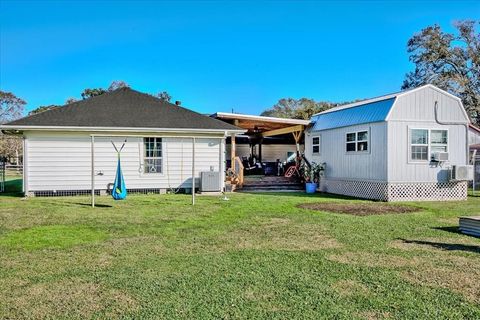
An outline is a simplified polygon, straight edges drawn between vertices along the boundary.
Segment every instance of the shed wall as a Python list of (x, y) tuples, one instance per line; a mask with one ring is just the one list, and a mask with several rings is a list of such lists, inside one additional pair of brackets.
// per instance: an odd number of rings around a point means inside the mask
[[(361, 125), (318, 131), (307, 130), (305, 141), (305, 154), (308, 160), (318, 163), (326, 162), (325, 178), (331, 180), (354, 180), (383, 181), (387, 181), (387, 127), (386, 122), (378, 122)], [(354, 131), (362, 131), (369, 130), (370, 134), (369, 151), (365, 153), (347, 153), (345, 142), (347, 133)], [(320, 154), (312, 154), (312, 138), (315, 136), (320, 136)]]
[(435, 101), (438, 101), (438, 116), (439, 120), (454, 122), (468, 122), (468, 118), (466, 118), (461, 102), (457, 99), (439, 90), (432, 87), (423, 87), (419, 89), (411, 91), (406, 94), (398, 96), (389, 116), (387, 120), (398, 120), (403, 121), (407, 120), (416, 121), (435, 121), (434, 111)]
[[(27, 191), (68, 190), (89, 190), (91, 186), (91, 144), (89, 134), (61, 133), (46, 133), (30, 132), (25, 135), (28, 142), (26, 175), (28, 176)], [(143, 161), (143, 137), (129, 137), (121, 156), (122, 169), (127, 187), (131, 189), (141, 189), (158, 188), (162, 189), (179, 187), (186, 188), (191, 188), (192, 162), (192, 138), (163, 138), (163, 173), (147, 174), (141, 172), (140, 167)], [(95, 189), (105, 190), (108, 184), (114, 181), (117, 163), (116, 153), (111, 143), (113, 140), (119, 147), (125, 138), (95, 137)], [(219, 168), (221, 157), (223, 166), (224, 144), (222, 137), (217, 138), (197, 138), (195, 149), (195, 176), (199, 178), (199, 172), (212, 170), (223, 172), (223, 168)]]
[[(388, 121), (388, 136), (390, 142), (388, 146), (388, 182), (448, 182), (448, 168), (452, 165), (466, 165), (466, 134), (464, 125), (441, 125), (433, 121)], [(449, 162), (441, 165), (429, 162), (419, 162), (409, 161), (409, 128), (430, 129), (448, 129), (448, 144), (447, 148), (449, 155)]]

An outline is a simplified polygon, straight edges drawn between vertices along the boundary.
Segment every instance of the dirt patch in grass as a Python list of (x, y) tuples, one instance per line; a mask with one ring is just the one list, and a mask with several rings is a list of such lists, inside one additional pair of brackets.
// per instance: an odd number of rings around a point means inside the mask
[(293, 221), (289, 219), (277, 218), (273, 218), (257, 222), (256, 224), (238, 228), (222, 236), (220, 240), (221, 246), (228, 249), (232, 248), (239, 249), (264, 249), (297, 250), (317, 250), (335, 248), (341, 247), (341, 244), (327, 234), (323, 226), (315, 223), (301, 223)]
[(136, 300), (124, 292), (116, 289), (107, 288), (98, 284), (83, 281), (79, 279), (70, 279), (56, 282), (44, 283), (38, 283), (20, 288), (11, 292), (0, 294), (5, 305), (7, 314), (14, 318), (33, 318), (37, 319), (54, 318), (60, 317), (84, 319), (93, 317), (96, 313), (101, 312), (105, 313), (108, 318), (116, 318), (129, 311), (133, 311), (138, 307)]
[(415, 212), (419, 211), (422, 209), (414, 207), (402, 205), (393, 205), (382, 203), (353, 203), (322, 202), (318, 203), (311, 203), (301, 204), (297, 206), (304, 209), (305, 209), (338, 213), (345, 214), (360, 216), (380, 215), (387, 214), (401, 214)]
[(341, 280), (336, 282), (332, 284), (332, 287), (340, 296), (345, 297), (357, 295), (368, 295), (369, 291), (367, 287), (361, 283), (357, 281), (349, 279), (350, 280)]
[(406, 270), (402, 272), (402, 276), (409, 282), (419, 285), (425, 285), (433, 287), (439, 287), (449, 289), (462, 295), (469, 301), (477, 304), (480, 303), (480, 272), (477, 265), (473, 265), (469, 267), (464, 266), (452, 267), (445, 267), (447, 266), (438, 267), (432, 266)]
[(357, 312), (357, 316), (362, 319), (370, 320), (385, 319), (391, 319), (391, 317), (390, 313), (383, 311), (385, 312), (375, 311), (366, 311), (358, 313)]
[(364, 252), (346, 252), (341, 254), (332, 254), (326, 257), (328, 260), (345, 264), (359, 265), (363, 266), (374, 267), (385, 267), (390, 268), (409, 267), (417, 265), (419, 263), (414, 259), (408, 259), (403, 257), (383, 254), (376, 254)]

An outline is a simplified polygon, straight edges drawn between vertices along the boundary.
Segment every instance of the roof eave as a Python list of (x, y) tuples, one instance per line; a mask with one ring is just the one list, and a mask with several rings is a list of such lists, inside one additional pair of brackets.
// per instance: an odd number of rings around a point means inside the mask
[(264, 116), (260, 116), (244, 114), (218, 112), (211, 115), (214, 117), (220, 119), (232, 119), (245, 120), (249, 120), (268, 121), (278, 123), (297, 124), (308, 125), (310, 122), (310, 120), (295, 119), (287, 118), (270, 117)]
[(143, 132), (148, 133), (148, 132), (191, 133), (203, 133), (201, 134), (210, 133), (217, 134), (222, 133), (226, 134), (231, 133), (243, 133), (247, 130), (239, 129), (212, 129), (190, 128), (150, 128), (128, 127), (86, 127), (64, 126), (40, 126), (18, 125), (0, 125), (0, 130), (38, 131), (66, 131), (89, 132), (93, 131), (98, 132)]

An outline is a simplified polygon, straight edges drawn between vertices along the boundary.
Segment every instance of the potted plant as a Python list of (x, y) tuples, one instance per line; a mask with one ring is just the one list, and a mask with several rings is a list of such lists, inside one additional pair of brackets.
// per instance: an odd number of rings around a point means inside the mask
[(314, 162), (312, 162), (310, 166), (305, 166), (304, 171), (304, 177), (305, 181), (306, 193), (315, 193), (318, 186), (319, 178), (319, 172), (323, 170), (323, 166), (319, 165)]

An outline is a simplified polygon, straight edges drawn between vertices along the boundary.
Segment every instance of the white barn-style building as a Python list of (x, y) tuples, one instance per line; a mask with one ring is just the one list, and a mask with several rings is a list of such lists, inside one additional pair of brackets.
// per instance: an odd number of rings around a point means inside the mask
[(0, 126), (4, 133), (24, 136), (24, 193), (28, 196), (39, 196), (91, 194), (93, 181), (95, 195), (105, 193), (115, 178), (117, 157), (112, 141), (118, 148), (126, 141), (125, 146), (121, 154), (121, 163), (127, 189), (131, 192), (164, 192), (169, 189), (192, 189), (192, 176), (195, 176), (195, 188), (199, 187), (201, 172), (218, 172), (217, 191), (223, 190), (225, 163), (225, 138), (235, 133), (239, 134), (246, 131), (230, 124), (202, 115), (180, 106), (163, 101), (153, 96), (127, 88), (122, 88), (98, 96), (29, 116)]
[(467, 179), (458, 176), (454, 181), (451, 176), (452, 169), (467, 165), (469, 155), (468, 136), (470, 120), (463, 107), (460, 99), (432, 85), (426, 85), (415, 89), (383, 96), (334, 108), (313, 116), (310, 127), (305, 131), (305, 154), (308, 160), (318, 163), (325, 163), (325, 170), (319, 187), (320, 191), (357, 197), (387, 201), (438, 200), (456, 200), (467, 199)]

